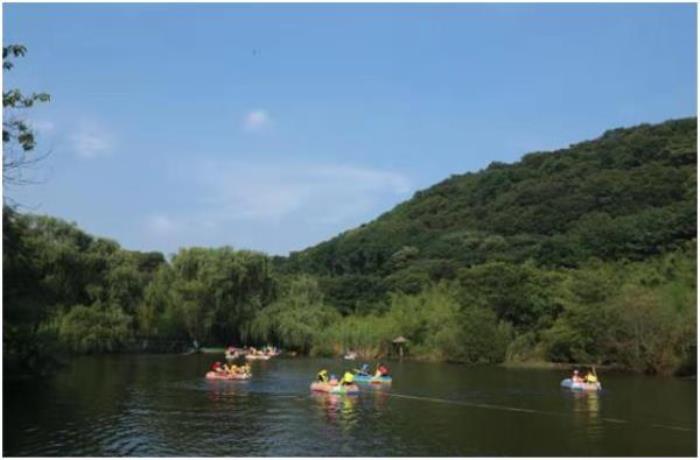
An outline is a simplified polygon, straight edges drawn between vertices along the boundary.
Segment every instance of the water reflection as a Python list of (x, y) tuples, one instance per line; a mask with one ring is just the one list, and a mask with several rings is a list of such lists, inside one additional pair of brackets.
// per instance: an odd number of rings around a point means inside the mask
[(368, 392), (371, 398), (373, 408), (379, 412), (385, 411), (388, 401), (390, 397), (389, 388), (388, 386), (383, 385), (380, 387), (373, 387), (371, 391)]
[(207, 388), (208, 400), (216, 403), (231, 402), (234, 397), (243, 393), (240, 382), (234, 381), (212, 380), (206, 380)]
[(356, 424), (357, 420), (356, 412), (359, 399), (358, 395), (336, 395), (324, 393), (313, 393), (312, 396), (325, 420), (327, 422), (339, 425), (344, 428), (348, 428)]
[[(317, 455), (340, 456), (484, 456), (692, 456), (697, 451), (696, 422), (696, 382), (677, 379), (658, 379), (625, 374), (606, 376), (606, 393), (559, 392), (557, 372), (481, 367), (471, 367), (407, 362), (393, 366), (397, 381), (392, 386), (364, 385), (358, 397), (322, 394), (310, 395), (309, 381), (319, 368), (332, 368), (333, 361), (306, 358), (253, 363), (255, 377), (249, 381), (207, 381), (202, 375), (212, 359), (207, 356), (127, 356), (93, 356), (78, 360), (53, 378), (38, 381), (13, 380), (9, 375), (3, 381), (4, 399), (3, 454), (10, 456), (60, 455), (65, 456), (300, 456)], [(524, 408), (528, 411), (503, 410), (499, 407)]]
[(601, 419), (601, 400), (598, 392), (572, 392), (573, 404), (574, 421), (581, 433), (585, 433), (586, 437), (591, 440), (598, 440), (602, 436), (603, 430), (603, 423)]

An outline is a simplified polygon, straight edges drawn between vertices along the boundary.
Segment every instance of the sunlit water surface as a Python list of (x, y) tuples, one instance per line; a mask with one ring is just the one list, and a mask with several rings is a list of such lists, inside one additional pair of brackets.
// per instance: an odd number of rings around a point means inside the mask
[(350, 362), (337, 360), (279, 358), (252, 364), (254, 376), (249, 382), (207, 381), (202, 377), (216, 355), (95, 356), (79, 359), (55, 376), (44, 380), (4, 378), (4, 454), (12, 456), (503, 456), (696, 456), (696, 381), (620, 374), (601, 375), (605, 390), (599, 394), (578, 394), (559, 388), (559, 381), (567, 376), (560, 371), (511, 369), (408, 362), (389, 363), (395, 378), (393, 386), (363, 386), (359, 397), (312, 395), (308, 385), (322, 366), (338, 374)]

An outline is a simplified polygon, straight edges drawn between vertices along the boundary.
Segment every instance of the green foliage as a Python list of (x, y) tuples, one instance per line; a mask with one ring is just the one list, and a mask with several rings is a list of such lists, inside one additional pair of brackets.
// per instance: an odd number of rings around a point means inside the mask
[(57, 336), (55, 329), (47, 324), (43, 324), (37, 327), (33, 327), (26, 324), (16, 324), (4, 322), (3, 327), (3, 368), (9, 372), (17, 371), (30, 374), (47, 375), (62, 364), (64, 352), (63, 347)]
[[(611, 364), (648, 373), (694, 372), (696, 365), (696, 120), (690, 119), (609, 131), (600, 138), (554, 152), (528, 154), (513, 166), (495, 162), (483, 171), (450, 177), (369, 223), (286, 258), (227, 248), (187, 248), (167, 262), (162, 254), (125, 251), (114, 241), (87, 235), (74, 225), (54, 218), (21, 214), (3, 207), (4, 359), (25, 364), (40, 361), (41, 344), (57, 349), (64, 345), (75, 352), (120, 351), (138, 338), (195, 339), (201, 343), (275, 344), (305, 353), (336, 356), (352, 348), (365, 358), (382, 358), (397, 351), (391, 340), (400, 335), (407, 338), (406, 352), (412, 357), (474, 364), (534, 360)], [(20, 108), (23, 95), (9, 92), (8, 101)], [(22, 56), (23, 48), (8, 48), (4, 56)]]
[(651, 373), (669, 373), (678, 368), (683, 360), (685, 341), (694, 339), (695, 331), (691, 325), (696, 321), (694, 315), (678, 315), (671, 302), (666, 302), (664, 296), (653, 290), (637, 287), (630, 287), (625, 289), (613, 305), (618, 320), (613, 324), (614, 348), (619, 362), (628, 368)]
[[(4, 341), (4, 351), (10, 359), (20, 363), (33, 362), (39, 354), (36, 344), (58, 341), (51, 346), (44, 347), (44, 358), (48, 350), (55, 350), (60, 342), (74, 351), (96, 351), (115, 350), (123, 346), (132, 334), (132, 315), (143, 296), (143, 291), (150, 281), (154, 267), (164, 263), (163, 255), (150, 253), (146, 254), (122, 250), (117, 243), (85, 234), (74, 225), (54, 218), (20, 214), (8, 207), (3, 208), (4, 245), (3, 261), (4, 295), (4, 319), (9, 340)], [(89, 337), (80, 343), (81, 328), (92, 321), (97, 325)], [(115, 328), (113, 337), (98, 328), (105, 324)], [(73, 315), (74, 305), (83, 305)], [(95, 311), (93, 317), (86, 310)]]
[(552, 327), (543, 333), (550, 360), (558, 361), (570, 361), (613, 364), (643, 372), (656, 373), (671, 373), (689, 361), (695, 352), (696, 297), (695, 264), (696, 257), (694, 246), (643, 262), (615, 265), (598, 263), (572, 273), (566, 283), (568, 295), (565, 310)]
[(306, 352), (310, 350), (319, 333), (339, 319), (340, 315), (333, 309), (324, 304), (323, 295), (316, 280), (311, 277), (302, 275), (288, 281), (279, 298), (274, 302), (260, 311), (251, 325), (250, 334), (253, 339), (265, 343), (276, 343), (290, 349)]
[(330, 277), (319, 277), (319, 282), (327, 302), (333, 305), (343, 314), (365, 314), (381, 310), (382, 306), (386, 299), (387, 293), (387, 288), (383, 279), (377, 276), (354, 275), (353, 274)]
[(539, 269), (530, 264), (514, 265), (501, 262), (493, 262), (476, 266), (460, 271), (459, 280), (464, 292), (464, 297), (494, 311), (499, 319), (510, 323), (520, 329), (529, 329), (535, 326), (547, 326), (559, 312), (561, 308), (556, 287), (560, 277), (558, 274)]
[(246, 331), (258, 311), (273, 298), (275, 283), (271, 275), (268, 258), (261, 254), (248, 251), (238, 251), (225, 247), (217, 249), (194, 248), (181, 250), (173, 259), (169, 267), (158, 273), (146, 294), (146, 302), (140, 307), (140, 315), (146, 322), (146, 330), (155, 328), (159, 322), (165, 329), (178, 335), (184, 332), (191, 338), (200, 341), (237, 341), (245, 337)]
[[(33, 93), (27, 96), (18, 89), (3, 90), (3, 178), (6, 183), (22, 183), (20, 175), (22, 168), (42, 159), (42, 157), (31, 158), (26, 155), (36, 147), (35, 134), (26, 120), (26, 116), (18, 112), (33, 107), (36, 102), (49, 102), (50, 96), (46, 93)], [(10, 71), (14, 66), (12, 58), (24, 57), (27, 50), (23, 45), (9, 45), (3, 47), (3, 71)], [(15, 147), (19, 146), (19, 150)]]
[(131, 337), (131, 330), (130, 326), (131, 318), (118, 307), (114, 306), (104, 306), (97, 304), (90, 306), (77, 305), (57, 317), (54, 324), (61, 342), (73, 351), (81, 353), (104, 352), (111, 352), (119, 350), (121, 346), (127, 343)]
[(391, 340), (395, 337), (396, 329), (390, 318), (386, 315), (371, 314), (366, 316), (353, 315), (345, 317), (333, 323), (318, 334), (313, 346), (312, 353), (316, 355), (337, 356), (348, 350), (354, 350), (362, 359), (376, 359), (387, 355), (391, 350)]
[(398, 336), (410, 337), (410, 353), (419, 358), (445, 360), (468, 363), (486, 363), (503, 361), (508, 337), (507, 327), (498, 325), (496, 316), (492, 311), (476, 306), (464, 306), (459, 303), (459, 288), (455, 285), (443, 284), (431, 285), (417, 294), (396, 293), (391, 295), (389, 310), (382, 314), (371, 314), (366, 316), (350, 315), (335, 323), (318, 335), (314, 348), (316, 354), (338, 354), (350, 349), (367, 359), (380, 358), (393, 352), (392, 340)]
[(172, 337), (177, 336), (178, 326), (177, 322), (172, 318), (170, 306), (175, 304), (172, 287), (174, 278), (174, 271), (167, 265), (161, 265), (154, 275), (152, 280), (145, 289), (143, 300), (139, 304), (136, 310), (136, 319), (138, 326), (138, 334), (145, 336), (157, 336)]
[[(608, 363), (650, 372), (666, 373), (693, 363), (695, 320), (690, 318), (694, 296), (695, 253), (686, 248), (696, 239), (696, 119), (685, 119), (610, 131), (598, 139), (553, 152), (527, 154), (516, 164), (493, 163), (483, 171), (454, 176), (416, 195), (373, 221), (276, 263), (285, 273), (304, 272), (321, 276), (327, 297), (346, 314), (359, 313), (352, 307), (366, 301), (367, 286), (348, 281), (354, 277), (370, 278), (389, 295), (387, 313), (376, 305), (369, 317), (349, 317), (326, 333), (330, 351), (359, 345), (374, 353), (387, 353), (386, 337), (400, 333), (412, 339), (411, 354), (440, 359), (455, 359), (467, 362), (489, 361), (543, 359)], [(636, 326), (661, 338), (644, 344), (631, 332)], [(434, 284), (456, 279), (459, 288), (439, 295)], [(433, 328), (430, 318), (439, 318), (444, 328)]]
[(554, 267), (575, 267), (592, 257), (608, 260), (629, 259), (638, 260), (676, 248), (696, 234), (696, 119), (683, 119), (608, 132), (598, 139), (553, 152), (525, 155), (521, 161), (512, 165), (493, 164), (480, 172), (454, 176), (426, 190), (370, 223), (306, 250), (292, 254), (287, 265), (299, 271), (330, 276), (353, 274), (385, 276), (405, 270), (427, 259), (447, 260), (462, 266), (494, 261), (519, 264), (533, 258), (539, 265)]

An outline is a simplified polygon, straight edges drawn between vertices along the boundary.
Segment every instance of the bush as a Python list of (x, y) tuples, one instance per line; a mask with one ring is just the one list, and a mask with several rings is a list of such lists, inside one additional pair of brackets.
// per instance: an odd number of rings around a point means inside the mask
[(479, 307), (468, 307), (458, 314), (454, 322), (448, 324), (436, 335), (435, 342), (446, 360), (471, 364), (490, 363), (498, 363), (504, 361), (509, 338), (509, 328), (506, 323), (498, 324), (495, 313), (487, 309)]
[(667, 301), (664, 295), (658, 291), (637, 287), (631, 287), (623, 292), (613, 305), (617, 318), (614, 328), (614, 352), (619, 362), (626, 367), (646, 373), (671, 374), (683, 364), (689, 351), (688, 345), (693, 342), (695, 317), (694, 310), (678, 314), (672, 302)]
[(348, 350), (354, 350), (362, 359), (376, 359), (387, 355), (391, 349), (391, 341), (395, 336), (395, 329), (387, 316), (369, 315), (367, 316), (348, 316), (334, 323), (317, 335), (312, 352), (315, 355), (336, 356)]
[(506, 361), (511, 362), (539, 362), (546, 361), (547, 357), (547, 352), (536, 332), (532, 331), (528, 331), (513, 338), (508, 345), (506, 352)]

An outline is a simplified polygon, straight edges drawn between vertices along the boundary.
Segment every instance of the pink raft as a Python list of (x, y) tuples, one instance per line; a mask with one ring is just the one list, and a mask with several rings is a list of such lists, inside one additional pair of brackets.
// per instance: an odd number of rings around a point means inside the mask
[(355, 394), (359, 393), (359, 388), (356, 384), (347, 385), (343, 385), (336, 383), (315, 382), (311, 384), (310, 389), (315, 392), (320, 392), (334, 394)]
[(245, 380), (250, 379), (251, 375), (249, 374), (223, 374), (217, 373), (213, 371), (208, 371), (205, 377), (211, 380)]

